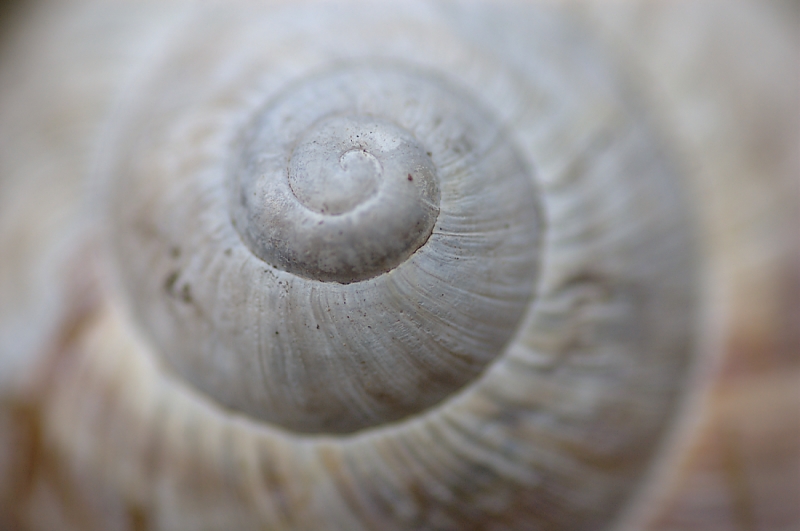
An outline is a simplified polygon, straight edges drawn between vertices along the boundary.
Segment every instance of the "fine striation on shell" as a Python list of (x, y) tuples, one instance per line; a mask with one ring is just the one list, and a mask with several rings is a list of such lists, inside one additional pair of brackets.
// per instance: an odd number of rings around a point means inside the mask
[[(696, 267), (686, 206), (675, 166), (609, 60), (577, 33), (564, 43), (571, 22), (546, 9), (531, 11), (524, 26), (503, 24), (516, 37), (508, 47), (490, 33), (472, 34), (443, 13), (427, 7), (361, 6), (357, 12), (290, 7), (271, 9), (245, 5), (234, 11), (221, 7), (188, 8), (160, 46), (159, 59), (139, 73), (107, 131), (95, 194), (109, 206), (97, 210), (97, 224), (110, 228), (98, 238), (102, 293), (100, 315), (76, 346), (75, 377), (60, 377), (54, 388), (54, 433), (79, 470), (90, 471), (125, 498), (154, 508), (155, 528), (245, 528), (296, 529), (462, 529), (478, 527), (588, 529), (610, 521), (642, 476), (671, 412), (692, 354)], [(353, 179), (360, 195), (342, 197), (328, 179)], [(81, 413), (103, 395), (100, 417)], [(160, 485), (158, 499), (148, 498), (149, 485)]]
[[(178, 103), (160, 96), (151, 104), (170, 107), (135, 112), (144, 117), (166, 113), (176, 118), (129, 128), (137, 135), (123, 140), (112, 209), (121, 274), (140, 320), (147, 325), (160, 354), (183, 376), (224, 404), (293, 430), (312, 432), (347, 432), (401, 418), (431, 407), (477, 377), (507, 344), (531, 298), (537, 273), (541, 226), (537, 194), (529, 166), (508, 136), (478, 103), (436, 75), (405, 65), (340, 65), (335, 71), (304, 78), (252, 110), (236, 98), (254, 70), (259, 77), (272, 74), (258, 54), (241, 83), (197, 92), (200, 102), (183, 95)], [(334, 190), (353, 178), (363, 195), (341, 199)], [(202, 143), (191, 143), (203, 121), (222, 114)], [(182, 73), (180, 82), (169, 75), (166, 84), (196, 86), (201, 82)], [(254, 114), (243, 126), (227, 117)], [(375, 179), (374, 189), (360, 187), (363, 179)], [(167, 89), (157, 85), (146, 92), (163, 95)], [(226, 107), (214, 107), (213, 98), (224, 98)], [(347, 164), (367, 166), (342, 172)], [(183, 115), (197, 122), (187, 129)]]
[[(29, 529), (570, 530), (610, 529), (637, 495), (674, 419), (705, 332), (700, 318), (707, 305), (697, 205), (688, 200), (693, 169), (674, 123), (647, 104), (656, 100), (617, 53), (584, 10), (547, 5), (361, 4), (101, 4), (86, 0), (75, 14), (30, 15), (31, 36), (50, 34), (31, 56), (56, 57), (66, 68), (20, 84), (0, 79), (13, 90), (0, 93), (0, 155), (28, 141), (14, 115), (15, 101), (50, 102), (44, 95), (22, 96), (28, 86), (81, 84), (54, 106), (84, 126), (81, 149), (49, 150), (46, 142), (32, 143), (33, 163), (6, 156), (9, 175), (33, 175), (37, 186), (65, 186), (44, 164), (62, 168), (75, 195), (63, 200), (71, 214), (42, 214), (50, 265), (38, 274), (55, 293), (50, 299), (20, 288), (20, 315), (37, 316), (34, 334), (15, 336), (0, 308), (0, 526)], [(4, 235), (22, 232), (0, 226), (0, 251), (13, 248)], [(92, 56), (98, 38), (108, 43), (106, 55)], [(31, 213), (47, 212), (46, 205), (26, 200)], [(0, 281), (0, 296), (16, 293)]]

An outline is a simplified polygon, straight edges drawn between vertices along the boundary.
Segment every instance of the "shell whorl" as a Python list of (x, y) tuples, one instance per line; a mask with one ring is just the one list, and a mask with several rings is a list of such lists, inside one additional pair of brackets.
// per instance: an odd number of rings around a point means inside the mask
[[(314, 509), (246, 514), (261, 527), (315, 529), (332, 520), (335, 529), (469, 529), (473, 522), (523, 528), (537, 521), (545, 528), (588, 529), (610, 520), (643, 473), (673, 407), (692, 354), (695, 262), (679, 175), (657, 134), (610, 62), (560, 17), (540, 9), (520, 23), (509, 10), (496, 25), (462, 21), (440, 14), (371, 7), (357, 11), (245, 10), (219, 18), (213, 8), (201, 8), (143, 83), (118, 126), (110, 168), (110, 260), (115, 272), (114, 295), (144, 365), (151, 362), (158, 416), (181, 418), (179, 432), (164, 451), (216, 466), (226, 445), (240, 445), (246, 471), (276, 468), (294, 508), (309, 502)], [(202, 433), (210, 455), (196, 456), (181, 432)]]
[[(502, 530), (572, 531), (726, 526), (795, 528), (798, 517), (790, 486), (795, 484), (797, 426), (790, 422), (797, 384), (789, 315), (796, 315), (795, 235), (797, 152), (796, 91), (796, 5), (733, 0), (721, 11), (717, 2), (555, 2), (224, 2), (44, 0), (0, 17), (0, 127), (0, 528), (108, 530)], [(428, 271), (439, 278), (412, 275), (452, 221), (446, 160), (404, 113), (353, 108), (367, 89), (397, 99), (396, 81), (427, 102), (445, 94), (416, 117), (467, 103), (449, 123), (470, 131), (471, 115), (489, 132), (459, 161), (467, 168), (526, 174), (536, 215), (527, 284), (503, 316), (478, 306), (504, 298), (474, 294), (475, 283), (439, 273), (466, 255), (450, 253)], [(476, 337), (492, 345), (463, 373), (410, 344), (411, 332), (430, 333), (451, 353)], [(323, 243), (342, 238), (323, 255), (312, 232), (285, 238), (280, 232), (322, 228), (282, 216), (290, 211), (343, 230), (324, 233)], [(304, 93), (291, 116), (319, 113), (295, 128), (271, 128), (278, 112)], [(382, 216), (420, 226), (396, 241), (380, 236)], [(449, 308), (432, 306), (438, 281), (463, 283)], [(395, 282), (378, 316), (350, 311)], [(276, 178), (289, 209), (264, 211)], [(495, 144), (508, 146), (508, 166), (487, 163)], [(314, 412), (307, 385), (332, 399)], [(371, 211), (388, 194), (410, 201)], [(418, 401), (417, 394), (426, 374), (437, 388)], [(350, 94), (346, 110), (323, 107)], [(479, 322), (455, 321), (465, 306)], [(687, 380), (687, 367), (696, 352), (699, 370)], [(362, 341), (386, 337), (378, 352)], [(299, 417), (281, 418), (280, 401)], [(450, 251), (469, 252), (463, 239)], [(372, 318), (385, 324), (372, 336)]]
[(236, 179), (234, 213), (240, 232), (253, 252), (268, 263), (310, 279), (348, 283), (370, 278), (394, 269), (429, 239), (440, 210), (439, 177), (424, 139), (416, 139), (433, 129), (427, 116), (428, 124), (407, 123), (405, 129), (385, 117), (413, 117), (419, 122), (421, 106), (436, 106), (444, 100), (440, 90), (435, 102), (420, 100), (420, 83), (391, 70), (375, 68), (347, 69), (342, 73), (311, 79), (292, 87), (257, 118), (247, 141)]
[[(441, 246), (459, 247), (466, 228), (454, 226), (456, 217), (476, 218), (469, 231), (483, 233), (491, 222), (518, 227), (515, 243), (501, 232), (486, 238), (482, 249), (476, 247), (473, 254), (486, 256), (489, 248), (500, 248), (508, 242), (534, 270), (539, 228), (536, 217), (535, 196), (525, 164), (497, 123), (474, 100), (436, 76), (401, 65), (390, 67), (375, 64), (357, 67), (343, 65), (334, 72), (308, 79), (291, 86), (265, 109), (251, 125), (237, 170), (233, 209), (237, 227), (253, 253), (269, 264), (310, 279), (346, 283), (364, 280), (391, 271), (429, 240), (438, 216), (444, 210), (434, 241), (443, 242), (442, 232), (449, 231), (448, 243), (435, 243), (437, 253), (447, 252)], [(476, 198), (486, 193), (486, 200), (466, 202), (465, 197)], [(516, 200), (510, 189), (525, 197)]]
[[(121, 186), (123, 204), (142, 193), (125, 187), (156, 187), (149, 193), (181, 198), (184, 208), (175, 213), (168, 204), (147, 216), (168, 219), (172, 227), (200, 233), (209, 250), (180, 246), (178, 234), (155, 250), (164, 257), (181, 252), (159, 283), (181, 301), (177, 305), (162, 293), (159, 298), (186, 333), (155, 331), (170, 363), (193, 383), (225, 404), (296, 431), (346, 432), (395, 420), (426, 409), (469, 383), (502, 351), (527, 307), (536, 279), (541, 226), (537, 195), (530, 169), (500, 124), (472, 97), (435, 74), (401, 64), (382, 64), (340, 65), (336, 70), (307, 76), (265, 103), (234, 135), (228, 163), (205, 178), (196, 171), (176, 178), (175, 173), (142, 168)], [(221, 264), (216, 293), (206, 294), (184, 279), (180, 261), (200, 251)], [(199, 327), (183, 316), (226, 307), (243, 315)], [(182, 180), (192, 177), (213, 187), (220, 194), (203, 196)], [(169, 138), (154, 130), (147, 138), (169, 150)], [(141, 171), (160, 176), (142, 185)], [(149, 313), (154, 301), (139, 301), (135, 301)], [(132, 280), (139, 287), (153, 281), (143, 277)], [(127, 225), (117, 240), (127, 243)], [(139, 154), (136, 160), (151, 160), (149, 154)], [(133, 240), (138, 249), (148, 242)]]

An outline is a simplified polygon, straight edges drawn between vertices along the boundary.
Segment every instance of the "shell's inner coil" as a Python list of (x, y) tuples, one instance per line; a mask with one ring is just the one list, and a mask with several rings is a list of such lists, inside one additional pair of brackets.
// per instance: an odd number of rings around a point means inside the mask
[(388, 121), (369, 116), (345, 115), (324, 118), (303, 132), (285, 165), (280, 157), (258, 158), (262, 145), (260, 137), (245, 155), (246, 160), (259, 160), (255, 168), (257, 179), (252, 182), (254, 192), (242, 194), (241, 202), (251, 219), (243, 236), (255, 254), (267, 262), (287, 271), (317, 280), (345, 283), (362, 280), (393, 269), (421, 246), (430, 236), (439, 212), (439, 194), (435, 168), (425, 149), (410, 133)]
[[(308, 433), (347, 433), (420, 414), (475, 381), (491, 362), (502, 355), (530, 303), (538, 273), (542, 230), (538, 192), (530, 167), (499, 120), (470, 93), (441, 76), (409, 66), (366, 63), (343, 66), (299, 79), (249, 107), (223, 111), (197, 93), (174, 102), (192, 121), (147, 121), (141, 133), (125, 146), (131, 156), (119, 170), (118, 254), (126, 264), (121, 270), (134, 307), (161, 356), (180, 376), (225, 406), (288, 429)], [(211, 99), (234, 107), (240, 90), (234, 86)], [(228, 112), (248, 117), (241, 120), (221, 120)]]

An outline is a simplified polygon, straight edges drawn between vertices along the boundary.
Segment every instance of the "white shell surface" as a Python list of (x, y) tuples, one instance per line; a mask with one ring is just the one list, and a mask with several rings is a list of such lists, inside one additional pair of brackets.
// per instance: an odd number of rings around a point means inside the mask
[[(464, 529), (471, 520), (524, 528), (535, 517), (542, 529), (589, 529), (613, 514), (645, 469), (690, 361), (694, 307), (692, 250), (678, 174), (646, 120), (614, 75), (614, 69), (548, 10), (529, 12), (524, 24), (515, 22), (513, 11), (490, 15), (505, 34), (437, 18), (436, 12), (364, 7), (357, 16), (332, 10), (310, 17), (301, 7), (269, 12), (271, 32), (265, 32), (260, 12), (221, 15), (203, 10), (187, 24), (193, 30), (168, 59), (122, 135), (114, 206), (117, 261), (144, 338), (186, 380), (218, 401), (267, 422), (259, 427), (221, 424), (215, 436), (238, 441), (240, 430), (256, 430), (255, 467), (277, 462), (313, 502), (290, 518), (330, 518), (342, 529), (370, 528), (389, 520), (396, 528)], [(457, 87), (486, 110), (486, 144), (506, 134), (522, 160), (511, 168), (528, 179), (506, 185), (497, 166), (488, 166), (473, 186), (437, 178), (442, 203), (431, 237), (408, 261), (377, 277), (346, 284), (308, 279), (262, 261), (242, 242), (231, 223), (229, 188), (222, 179), (241, 152), (229, 148), (256, 117), (290, 86), (369, 62), (406, 76), (443, 79), (442, 86)], [(462, 220), (461, 236), (440, 255), (429, 251), (445, 231), (451, 187), (459, 185), (474, 218)], [(490, 240), (468, 229), (482, 224), (514, 243), (487, 267), (472, 252)], [(339, 438), (298, 438), (273, 429), (318, 433), (356, 432)], [(442, 152), (431, 150), (437, 177), (442, 174)], [(206, 42), (222, 43), (209, 58)], [(499, 214), (526, 221), (515, 226)], [(324, 18), (322, 27), (306, 26)]]
[[(292, 85), (356, 64), (377, 63), (439, 79), (468, 94), (512, 143), (537, 198), (536, 234), (516, 234), (538, 241), (537, 251), (525, 251), (541, 274), (520, 268), (519, 276), (531, 279), (529, 287), (517, 288), (503, 275), (497, 301), (509, 296), (508, 308), (476, 306), (473, 281), (459, 281), (447, 307), (426, 313), (415, 302), (440, 284), (406, 275), (402, 292), (374, 303), (379, 318), (410, 314), (405, 323), (381, 320), (384, 329), (408, 331), (408, 323), (451, 321), (467, 306), (480, 319), (443, 336), (471, 351), (469, 371), (440, 360), (408, 376), (401, 364), (417, 362), (418, 348), (401, 355), (372, 356), (379, 365), (361, 373), (351, 365), (321, 370), (306, 359), (285, 372), (266, 371), (270, 386), (259, 380), (262, 355), (287, 352), (287, 368), (298, 362), (295, 352), (352, 355), (351, 313), (318, 318), (317, 313), (340, 309), (379, 279), (403, 277), (404, 265), (343, 287), (327, 280), (312, 285), (332, 290), (314, 307), (305, 277), (272, 267), (278, 292), (263, 292), (261, 265), (230, 227), (230, 191), (213, 177), (138, 190), (138, 177), (116, 187), (114, 260), (127, 287), (108, 296), (111, 308), (94, 327), (73, 369), (84, 377), (67, 378), (52, 391), (58, 407), (48, 438), (62, 442), (76, 470), (91, 472), (150, 512), (154, 528), (423, 529), (515, 528), (595, 529), (611, 518), (642, 473), (670, 411), (692, 350), (695, 270), (679, 168), (613, 66), (560, 13), (546, 9), (473, 10), (416, 4), (391, 8), (361, 6), (355, 11), (295, 7), (273, 10), (252, 6), (234, 15), (223, 9), (199, 9), (177, 27), (164, 58), (135, 84), (152, 89), (130, 97), (132, 116), (122, 121), (117, 152), (132, 158), (111, 165), (113, 180), (132, 167), (164, 170), (144, 175), (142, 179), (205, 173), (209, 159), (224, 174), (239, 159), (231, 146), (259, 113)], [(324, 414), (295, 415), (310, 403), (299, 380), (327, 395)], [(435, 387), (427, 397), (407, 396), (406, 379)], [(305, 339), (306, 323), (326, 325), (327, 340)], [(369, 402), (375, 390), (395, 392), (391, 401)], [(236, 367), (241, 352), (257, 353), (248, 365)], [(196, 365), (197, 351), (218, 346)], [(267, 400), (275, 403), (260, 412), (251, 409)], [(155, 142), (157, 157), (140, 143)], [(135, 239), (155, 238), (152, 249)], [(98, 396), (111, 397), (107, 405), (92, 400)], [(139, 235), (126, 233), (132, 219)]]
[[(120, 271), (138, 314), (164, 358), (191, 382), (227, 405), (294, 430), (314, 432), (349, 431), (401, 418), (438, 402), (472, 380), (504, 349), (534, 292), (542, 231), (537, 190), (528, 164), (487, 110), (441, 77), (407, 64), (342, 65), (333, 73), (305, 75), (287, 91), (253, 108), (242, 97), (259, 88), (262, 76), (272, 80), (272, 56), (255, 55), (234, 84), (197, 89), (204, 79), (218, 79), (215, 70), (229, 67), (225, 56), (194, 77), (169, 71), (164, 82), (146, 91), (157, 99), (138, 113), (146, 122), (131, 126), (134, 135), (122, 139), (112, 207)], [(304, 145), (330, 135), (330, 122), (341, 127), (342, 145), (323, 146), (335, 166), (353, 150), (375, 159), (383, 174), (375, 195), (332, 215), (315, 210), (307, 196), (292, 189), (304, 181), (292, 174), (306, 167)], [(176, 87), (193, 87), (174, 100), (167, 96)], [(256, 116), (242, 125), (237, 119), (245, 112)], [(152, 122), (154, 114), (175, 118)], [(269, 42), (251, 48), (258, 50), (277, 45)]]

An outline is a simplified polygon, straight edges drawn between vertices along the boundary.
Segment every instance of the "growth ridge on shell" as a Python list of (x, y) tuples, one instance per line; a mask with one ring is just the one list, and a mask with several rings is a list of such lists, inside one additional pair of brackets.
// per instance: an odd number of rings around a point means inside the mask
[[(293, 431), (313, 433), (346, 433), (419, 415), (474, 382), (492, 361), (501, 356), (531, 300), (539, 268), (539, 245), (542, 233), (539, 199), (532, 172), (512, 139), (479, 100), (441, 75), (404, 64), (348, 64), (298, 79), (250, 110), (248, 119), (234, 124), (225, 166), (209, 153), (205, 167), (196, 160), (206, 152), (190, 152), (185, 167), (200, 168), (197, 175), (177, 173), (165, 167), (144, 168), (121, 195), (123, 212), (141, 196), (162, 227), (170, 227), (169, 241), (192, 239), (178, 259), (172, 259), (159, 274), (133, 258), (123, 270), (131, 285), (150, 284), (154, 290), (130, 290), (135, 306), (168, 364), (181, 376), (225, 406)], [(178, 135), (167, 122), (146, 134), (148, 144), (174, 158), (170, 145)], [(126, 230), (119, 240), (123, 255), (151, 246), (147, 234)], [(192, 298), (164, 296), (164, 285), (178, 286)], [(148, 162), (160, 160), (158, 155), (143, 155), (134, 160)], [(129, 219), (125, 226), (142, 226), (152, 222)], [(179, 209), (168, 200), (181, 195)]]
[[(438, 216), (440, 195), (436, 169), (424, 146), (407, 130), (383, 118), (344, 111), (340, 114), (326, 115), (301, 129), (293, 146), (287, 146), (288, 158), (284, 166), (282, 157), (263, 157), (264, 144), (275, 141), (274, 132), (256, 133), (243, 154), (243, 171), (255, 173), (242, 175), (241, 203), (236, 208), (245, 229), (242, 234), (252, 251), (263, 260), (284, 270), (315, 280), (349, 283), (366, 279), (388, 271), (400, 264), (428, 240)], [(279, 100), (264, 113), (279, 114), (286, 103)], [(254, 127), (271, 127), (270, 116), (261, 116)]]

